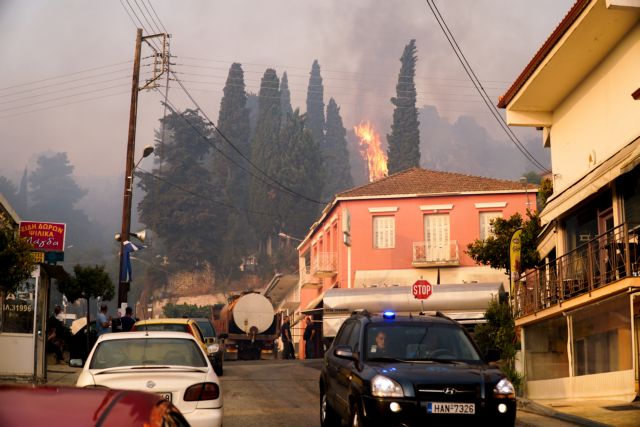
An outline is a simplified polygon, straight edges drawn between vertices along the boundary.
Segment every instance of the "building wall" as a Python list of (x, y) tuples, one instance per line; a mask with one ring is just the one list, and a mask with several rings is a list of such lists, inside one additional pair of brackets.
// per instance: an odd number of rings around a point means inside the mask
[(639, 87), (637, 75), (640, 68), (640, 25), (636, 25), (626, 36), (593, 71), (553, 112), (553, 124), (551, 128), (551, 155), (554, 177), (554, 193), (558, 194), (572, 185), (603, 161), (637, 138), (640, 133), (640, 102), (634, 100), (630, 94)]

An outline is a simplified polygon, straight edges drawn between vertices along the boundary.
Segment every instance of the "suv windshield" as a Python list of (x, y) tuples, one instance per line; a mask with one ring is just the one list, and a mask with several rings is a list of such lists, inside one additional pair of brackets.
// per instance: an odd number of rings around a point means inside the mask
[(204, 337), (208, 338), (212, 337), (215, 338), (216, 334), (214, 329), (210, 322), (207, 320), (196, 320), (197, 325), (199, 326), (201, 330)]
[(479, 354), (462, 329), (443, 324), (436, 324), (414, 323), (408, 324), (396, 323), (374, 324), (368, 325), (365, 336), (365, 356), (367, 360), (386, 359), (393, 359), (417, 361), (431, 361), (435, 360), (450, 361), (481, 361)]

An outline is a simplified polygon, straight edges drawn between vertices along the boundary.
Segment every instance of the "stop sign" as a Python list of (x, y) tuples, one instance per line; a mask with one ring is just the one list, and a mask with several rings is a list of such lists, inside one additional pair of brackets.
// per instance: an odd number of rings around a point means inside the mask
[(432, 293), (432, 287), (430, 283), (426, 280), (422, 280), (422, 279), (415, 282), (412, 287), (412, 293), (416, 299), (427, 299)]

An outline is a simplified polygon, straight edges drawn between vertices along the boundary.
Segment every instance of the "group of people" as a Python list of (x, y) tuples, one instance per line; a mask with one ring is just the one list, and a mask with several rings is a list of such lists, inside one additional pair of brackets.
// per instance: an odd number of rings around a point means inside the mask
[(131, 307), (126, 307), (124, 316), (114, 319), (110, 316), (107, 316), (108, 308), (106, 304), (102, 304), (96, 320), (96, 326), (97, 336), (110, 332), (127, 332), (131, 331), (136, 320), (133, 316), (133, 311)]
[[(283, 351), (282, 358), (285, 359), (295, 359), (296, 357), (291, 332), (290, 317), (286, 314), (283, 318), (283, 322), (280, 331), (280, 338), (282, 342)], [(316, 340), (317, 332), (310, 316), (305, 318), (305, 326), (303, 334), (303, 339), (305, 343), (305, 359), (316, 358)]]

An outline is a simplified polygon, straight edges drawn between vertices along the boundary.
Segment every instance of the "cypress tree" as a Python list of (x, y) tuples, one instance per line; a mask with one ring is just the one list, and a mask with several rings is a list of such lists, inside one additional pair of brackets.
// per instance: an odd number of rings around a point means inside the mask
[(321, 147), (324, 145), (324, 132), (325, 124), (323, 92), (323, 84), (320, 72), (320, 67), (317, 60), (314, 60), (311, 70), (307, 93), (306, 106), (307, 106), (306, 123), (306, 127), (310, 130), (313, 137), (317, 144)]
[(281, 110), (283, 118), (283, 122), (289, 116), (293, 114), (293, 111), (291, 103), (291, 95), (288, 84), (288, 77), (286, 72), (284, 72), (280, 84), (281, 106)]
[(325, 174), (325, 179), (323, 193), (323, 200), (331, 200), (335, 194), (340, 192), (353, 186), (353, 181), (349, 161), (349, 156), (347, 148), (346, 133), (340, 113), (340, 109), (333, 98), (331, 98), (327, 107), (326, 122), (325, 148), (323, 158)]
[(210, 169), (204, 161), (210, 149), (210, 142), (213, 138), (211, 126), (194, 110), (189, 109), (182, 112), (172, 112), (164, 118), (165, 138), (161, 140), (160, 132), (156, 132), (156, 154), (161, 162), (162, 170), (154, 168), (152, 174), (141, 174), (139, 186), (146, 192), (138, 207), (140, 220), (158, 236), (166, 249), (170, 265), (175, 269), (191, 270), (197, 265), (207, 262), (216, 265), (221, 249), (219, 243), (222, 232), (218, 219), (228, 214), (228, 210), (211, 200), (219, 199), (218, 192), (213, 190)]
[[(258, 115), (255, 132), (251, 145), (251, 159), (254, 164), (268, 175), (277, 179), (278, 173), (278, 161), (281, 157), (282, 153), (279, 141), (279, 133), (281, 125), (281, 102), (279, 88), (279, 80), (274, 69), (267, 69), (262, 77), (259, 95)], [(271, 186), (264, 183), (267, 179), (258, 172), (255, 173), (260, 179), (252, 177), (250, 184), (250, 206), (251, 210), (265, 213), (274, 212), (273, 207), (274, 200), (277, 196), (278, 191)], [(274, 218), (267, 215), (256, 214), (251, 217), (251, 222), (255, 231), (259, 250), (265, 248), (269, 248), (270, 240), (278, 231)]]
[[(308, 129), (305, 129), (305, 117), (296, 109), (286, 120), (280, 132), (280, 140), (285, 150), (278, 162), (278, 166), (281, 171), (280, 182), (298, 193), (303, 194), (309, 198), (317, 200), (320, 196), (319, 188), (317, 182), (321, 179), (320, 174), (321, 157), (320, 148)], [(287, 194), (277, 197), (277, 205), (278, 224), (281, 230), (291, 235), (298, 236), (304, 236), (316, 218), (319, 212), (319, 206), (312, 202)]]
[(419, 146), (420, 142), (418, 112), (416, 106), (416, 91), (414, 82), (416, 61), (417, 61), (415, 40), (411, 40), (406, 46), (400, 59), (401, 67), (396, 88), (396, 97), (390, 99), (395, 108), (393, 115), (393, 122), (391, 128), (391, 134), (387, 134), (388, 148), (388, 170), (390, 175), (412, 167), (420, 167), (420, 151)]
[[(232, 270), (239, 265), (242, 256), (246, 255), (249, 236), (247, 224), (246, 211), (248, 204), (248, 173), (231, 162), (218, 152), (213, 152), (213, 182), (215, 187), (220, 189), (219, 195), (227, 203), (238, 208), (231, 210), (227, 214), (217, 218), (218, 223), (223, 230), (222, 245), (219, 262), (224, 271)], [(246, 105), (247, 101), (245, 90), (244, 74), (240, 63), (234, 63), (230, 67), (220, 106), (218, 121), (218, 130), (248, 159), (250, 155), (249, 139), (250, 135), (249, 110)], [(241, 157), (218, 132), (215, 139), (218, 148), (237, 163), (248, 167), (247, 161)]]

